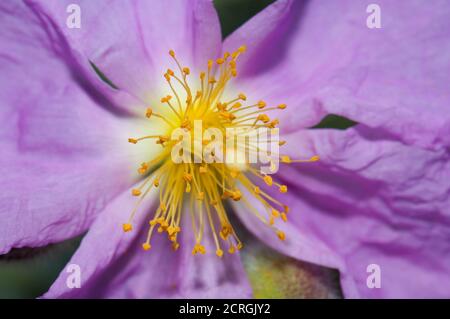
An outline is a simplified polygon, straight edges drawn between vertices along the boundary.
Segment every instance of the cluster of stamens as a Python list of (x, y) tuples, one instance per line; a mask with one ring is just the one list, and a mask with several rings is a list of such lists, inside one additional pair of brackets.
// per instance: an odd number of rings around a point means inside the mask
[[(204, 128), (215, 127), (224, 132), (229, 128), (237, 129), (237, 134), (244, 133), (260, 128), (275, 129), (279, 124), (279, 120), (268, 117), (267, 112), (287, 109), (285, 104), (268, 107), (265, 101), (260, 100), (252, 104), (244, 105), (247, 100), (246, 94), (240, 93), (230, 101), (223, 101), (222, 97), (228, 81), (237, 76), (236, 62), (239, 56), (246, 51), (244, 45), (231, 54), (227, 53), (214, 61), (209, 59), (206, 72), (199, 72), (199, 89), (194, 93), (188, 83), (188, 76), (192, 74), (189, 68), (182, 66), (172, 50), (168, 52), (178, 66), (179, 74), (170, 69), (163, 75), (172, 93), (161, 98), (160, 102), (170, 110), (170, 115), (155, 112), (151, 106), (145, 110), (145, 115), (150, 121), (154, 120), (161, 121), (167, 129), (163, 134), (146, 136), (138, 138), (129, 138), (130, 143), (135, 144), (145, 140), (153, 140), (162, 147), (161, 152), (150, 161), (142, 163), (137, 171), (143, 178), (139, 186), (132, 190), (132, 195), (139, 198), (128, 220), (122, 227), (125, 232), (131, 231), (134, 217), (143, 200), (155, 188), (159, 194), (159, 205), (151, 215), (146, 241), (141, 245), (145, 251), (151, 249), (151, 237), (155, 232), (166, 233), (175, 251), (180, 247), (178, 236), (181, 231), (180, 223), (183, 212), (189, 212), (192, 220), (192, 228), (195, 241), (192, 254), (203, 254), (207, 251), (202, 243), (206, 235), (211, 234), (215, 244), (217, 256), (222, 257), (224, 245), (231, 254), (244, 247), (231, 224), (224, 205), (225, 200), (230, 200), (243, 203), (248, 211), (273, 230), (280, 240), (285, 240), (285, 234), (275, 226), (277, 219), (287, 223), (289, 207), (268, 194), (253, 181), (259, 180), (267, 187), (277, 187), (280, 193), (287, 193), (287, 187), (274, 180), (270, 175), (262, 173), (251, 163), (245, 163), (243, 168), (218, 162), (176, 163), (171, 158), (172, 149), (179, 140), (170, 138), (173, 130), (180, 128), (189, 132), (193, 130), (194, 120), (203, 120)], [(277, 156), (277, 161), (285, 164), (318, 161), (318, 156), (303, 160), (293, 160), (288, 155)], [(265, 211), (258, 211), (242, 193), (243, 188), (264, 206)], [(277, 141), (278, 146), (286, 145), (286, 141)], [(259, 151), (257, 146), (250, 146), (251, 151)], [(211, 140), (203, 140), (202, 145), (208, 145)]]

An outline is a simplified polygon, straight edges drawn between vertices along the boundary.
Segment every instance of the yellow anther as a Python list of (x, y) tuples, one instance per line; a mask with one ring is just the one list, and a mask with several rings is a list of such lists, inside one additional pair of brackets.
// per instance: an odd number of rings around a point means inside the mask
[(164, 77), (169, 83), (171, 79), (169, 74), (167, 72), (166, 74), (165, 72)]
[(265, 183), (269, 186), (272, 186), (273, 182), (273, 180), (271, 176), (267, 175), (263, 177), (263, 179)]
[(218, 257), (222, 257), (223, 255), (223, 250), (219, 249), (216, 250), (216, 254)]
[(238, 50), (240, 53), (244, 53), (246, 51), (246, 47), (247, 46), (243, 45), (242, 46), (238, 48)]
[(280, 231), (277, 231), (277, 235), (280, 240), (284, 241), (286, 237), (284, 232)]
[(274, 217), (272, 216), (270, 216), (269, 221), (269, 225), (272, 225), (270, 226), (274, 225), (275, 221), (274, 222)]
[(143, 250), (148, 251), (151, 247), (152, 246), (148, 243), (146, 243), (142, 244), (142, 246)]
[(129, 138), (128, 141), (130, 143), (135, 144), (139, 141), (137, 139), (133, 138)]
[(201, 201), (204, 199), (204, 192), (199, 192), (198, 195), (197, 199)]
[(220, 235), (222, 239), (226, 240), (231, 233), (232, 235), (232, 229), (230, 225), (223, 225), (220, 231)]
[(170, 76), (174, 76), (174, 71), (170, 69), (169, 70), (168, 68), (166, 73), (170, 75)]
[(271, 120), (270, 119), (266, 114), (262, 114), (258, 115), (257, 119), (258, 121), (262, 121), (263, 123), (267, 123)]
[(207, 173), (207, 167), (205, 166), (200, 166), (199, 168), (199, 172), (202, 174)]
[(178, 242), (173, 242), (172, 244), (172, 248), (174, 251), (178, 250), (179, 246), (180, 246)]
[(285, 104), (280, 104), (276, 107), (279, 109), (284, 109), (288, 106)]
[(206, 253), (206, 249), (205, 248), (203, 245), (197, 243), (194, 247), (192, 253), (193, 254), (195, 255), (197, 253), (205, 254)]
[(282, 163), (291, 163), (291, 160), (289, 156), (285, 155), (284, 155), (280, 157)]
[(186, 182), (191, 182), (193, 180), (193, 176), (192, 175), (188, 173), (184, 173), (183, 178)]
[(239, 102), (237, 102), (233, 104), (231, 108), (233, 109), (237, 109), (241, 107), (243, 105)]
[(232, 68), (231, 71), (231, 75), (234, 77), (238, 76), (237, 75), (237, 70), (234, 68)]
[(282, 185), (279, 187), (279, 191), (282, 193), (286, 193), (287, 191), (287, 186), (286, 185)]
[(132, 189), (132, 195), (135, 196), (140, 196), (141, 195), (141, 191), (138, 189)]
[(217, 109), (220, 111), (225, 111), (226, 109), (226, 104), (219, 102), (216, 104)]
[(132, 225), (129, 223), (125, 223), (127, 224), (123, 224), (123, 230), (124, 232), (128, 232), (132, 230)]
[(213, 84), (217, 82), (217, 81), (213, 76), (209, 79), (208, 83)]
[(206, 74), (204, 73), (206, 72), (200, 72), (200, 79), (204, 80), (202, 79), (204, 79)]
[(259, 101), (258, 101), (257, 105), (259, 109), (263, 109), (266, 105), (266, 102), (261, 100)]
[(243, 246), (242, 242), (239, 242), (237, 245), (237, 249), (240, 250), (244, 247)]
[(283, 204), (284, 211), (286, 214), (289, 213), (290, 208), (288, 207), (290, 206), (284, 205)]
[(228, 250), (228, 251), (230, 254), (234, 254), (236, 250), (234, 245), (232, 245)]
[(265, 126), (269, 128), (274, 128), (279, 124), (279, 120), (277, 119), (276, 119), (271, 122), (266, 124)]
[(153, 219), (149, 221), (149, 225), (151, 226), (155, 226), (157, 224), (157, 220)]
[(166, 136), (159, 136), (157, 142), (156, 140), (156, 144), (161, 144), (162, 146), (165, 142), (169, 141), (170, 138)]
[(216, 61), (217, 64), (220, 65), (224, 63), (226, 61), (222, 58), (218, 58)]
[[(190, 121), (187, 119), (183, 120), (183, 121), (180, 126), (182, 128), (186, 128), (184, 129), (190, 130), (192, 126)], [(180, 135), (181, 140), (182, 139), (182, 135)]]
[(153, 183), (155, 187), (158, 187), (159, 185), (159, 180), (160, 179), (156, 178)]
[(280, 141), (279, 142), (279, 146), (282, 146), (286, 144), (286, 141), (284, 140)]
[(235, 201), (239, 201), (242, 197), (242, 195), (240, 191), (238, 190), (234, 191), (231, 195), (231, 198)]
[(175, 57), (175, 52), (173, 50), (169, 50), (169, 55), (173, 57)]
[(244, 101), (246, 101), (247, 98), (245, 94), (241, 93), (238, 95), (238, 98)]
[(234, 68), (232, 69), (236, 68), (236, 61), (235, 60), (231, 60), (229, 64), (231, 68)]
[(148, 119), (149, 118), (152, 116), (153, 112), (152, 108), (147, 108), (146, 111), (145, 115)]
[(208, 65), (207, 63), (208, 69), (211, 69), (213, 65), (214, 61), (213, 63), (213, 60), (208, 60)]
[(190, 69), (188, 67), (184, 67), (182, 70), (185, 75), (189, 75), (190, 73)]
[(273, 208), (271, 213), (273, 217), (278, 218), (280, 216), (280, 212), (275, 209), (274, 210)]
[(310, 161), (319, 161), (320, 159), (319, 155), (314, 155), (316, 156), (312, 156), (310, 159)]
[(148, 169), (149, 168), (147, 163), (144, 162), (144, 164), (143, 162), (138, 170), (138, 173), (141, 174), (145, 174)]
[(232, 121), (237, 118), (236, 117), (233, 113), (230, 113), (228, 112), (223, 111), (218, 114), (221, 116), (221, 117), (230, 121)]
[(175, 228), (173, 226), (169, 226), (168, 228), (167, 226), (167, 232), (169, 236), (172, 236), (175, 232)]
[(162, 210), (163, 212), (166, 211), (167, 207), (165, 203), (163, 202), (161, 202), (160, 205), (161, 212)]
[(254, 189), (255, 194), (259, 195), (260, 193), (261, 192), (259, 187), (257, 186), (255, 186)]
[(288, 218), (287, 220), (287, 216), (286, 213), (282, 212), (284, 213), (281, 213), (281, 219), (285, 222), (287, 222)]

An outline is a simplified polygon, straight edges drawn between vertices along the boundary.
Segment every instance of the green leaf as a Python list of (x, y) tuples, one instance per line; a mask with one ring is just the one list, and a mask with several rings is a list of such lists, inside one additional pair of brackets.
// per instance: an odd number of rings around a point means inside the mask
[(274, 2), (274, 0), (214, 0), (214, 4), (218, 13), (221, 25), (223, 39), (230, 34), (240, 26), (267, 6)]
[(358, 123), (345, 117), (333, 114), (329, 114), (323, 118), (318, 124), (310, 128), (313, 129), (324, 128), (328, 128), (344, 130), (354, 126), (358, 124)]

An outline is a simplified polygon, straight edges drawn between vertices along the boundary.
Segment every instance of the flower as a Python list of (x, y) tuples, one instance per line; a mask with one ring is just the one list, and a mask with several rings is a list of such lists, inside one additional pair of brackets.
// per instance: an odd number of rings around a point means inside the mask
[[(141, 246), (152, 211), (163, 202), (149, 192), (131, 221), (121, 228), (136, 200), (143, 192), (136, 185), (136, 165), (157, 156), (168, 139), (157, 132), (157, 143), (141, 143), (138, 137), (147, 135), (149, 120), (160, 114), (160, 121), (150, 128), (161, 131), (164, 116), (155, 106), (170, 102), (165, 86), (174, 79), (175, 71), (167, 70), (168, 56), (180, 57), (180, 81), (199, 72), (211, 56), (222, 66), (227, 52), (243, 53), (242, 43), (248, 47), (237, 68), (230, 65), (233, 87), (240, 100), (255, 101), (256, 105), (289, 105), (274, 111), (282, 129), (286, 163), (303, 151), (302, 158), (322, 159), (307, 165), (283, 165), (276, 176), (280, 189), (270, 188), (266, 193), (276, 201), (282, 198), (290, 208), (289, 223), (277, 222), (278, 236), (240, 201), (230, 201), (236, 215), (258, 239), (287, 256), (338, 269), (345, 297), (412, 297), (449, 295), (448, 211), (450, 190), (449, 173), (450, 116), (445, 109), (450, 97), (447, 83), (450, 76), (448, 2), (439, 0), (432, 4), (378, 1), (382, 14), (382, 29), (368, 29), (365, 24), (367, 1), (276, 1), (222, 42), (218, 19), (210, 0), (162, 2), (138, 1), (76, 1), (82, 10), (82, 28), (68, 28), (66, 8), (72, 1), (30, 1), (0, 4), (2, 18), (0, 60), (3, 76), (0, 90), (2, 131), (0, 136), (4, 152), (0, 171), (6, 182), (0, 198), (2, 219), (0, 242), (0, 254), (14, 247), (37, 247), (69, 238), (89, 230), (71, 261), (82, 268), (82, 289), (68, 289), (64, 272), (60, 275), (45, 297), (250, 297), (252, 293), (238, 254), (222, 254), (207, 235), (201, 245), (188, 226), (191, 221), (188, 210), (179, 214), (181, 232), (169, 230), (163, 220), (157, 221), (163, 232), (181, 237), (170, 241), (160, 235), (152, 237), (152, 251), (148, 240)], [(318, 123), (327, 114), (340, 114), (359, 123), (348, 130), (305, 129)], [(382, 272), (382, 289), (370, 289), (366, 284), (368, 264), (378, 264)], [(247, 188), (228, 194), (232, 199), (245, 198), (258, 213), (266, 210), (262, 202)], [(184, 185), (194, 180), (193, 174), (182, 175)], [(217, 252), (193, 257), (193, 252)], [(169, 247), (180, 242), (175, 253)], [(232, 234), (232, 228), (220, 229)]]

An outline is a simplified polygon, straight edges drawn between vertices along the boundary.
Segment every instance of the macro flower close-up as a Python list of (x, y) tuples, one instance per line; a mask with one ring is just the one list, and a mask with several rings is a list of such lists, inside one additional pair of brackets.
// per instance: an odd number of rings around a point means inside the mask
[[(26, 279), (11, 280), (14, 267), (34, 268), (28, 259), (39, 258), (48, 272), (55, 267), (47, 285), (35, 289), (34, 297), (60, 298), (450, 298), (450, 1), (444, 0), (421, 1), (317, 0), (236, 1), (186, 0), (19, 0), (0, 2), (0, 140), (2, 145), (0, 208), (0, 297), (11, 297), (1, 287), (22, 285)], [(63, 250), (67, 243), (76, 247), (65, 252), (57, 267), (46, 250)]]

